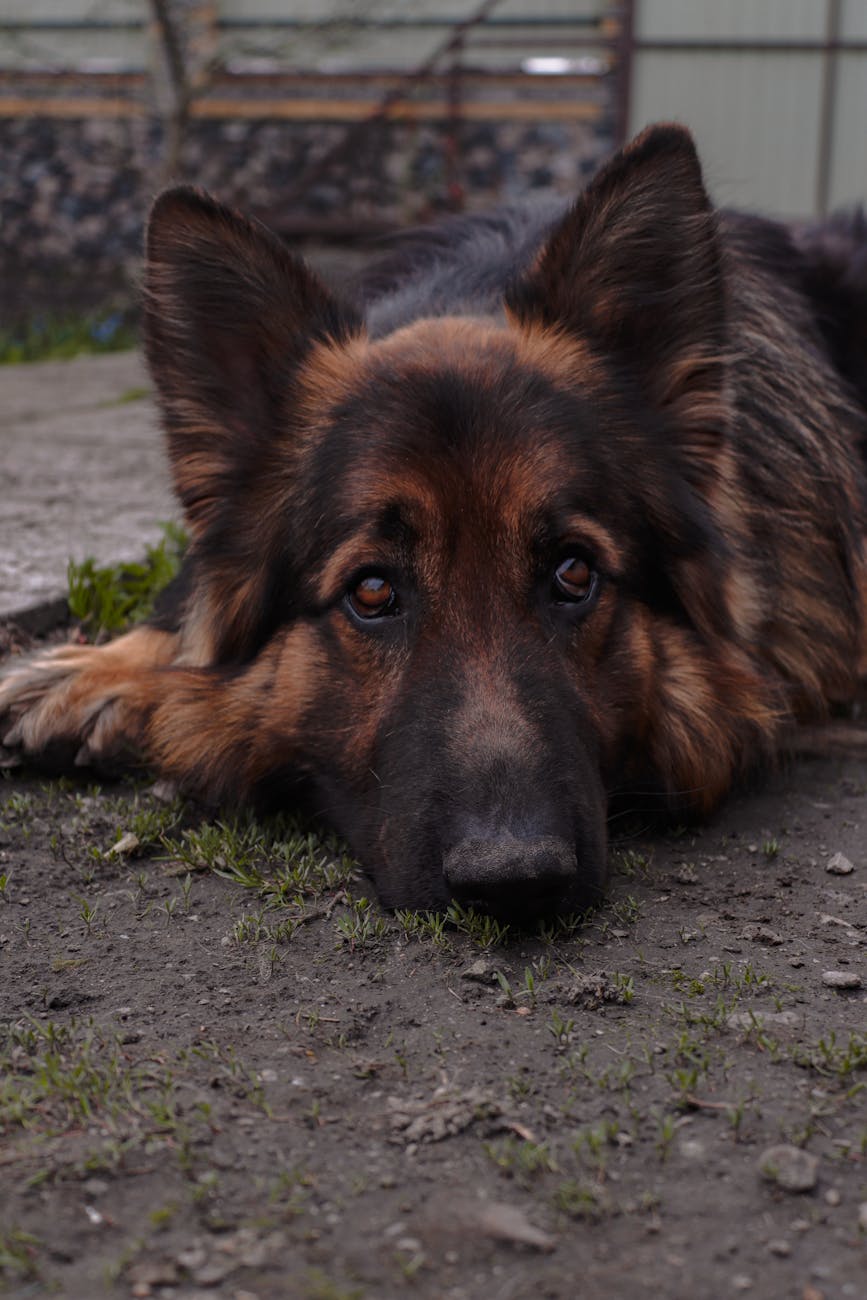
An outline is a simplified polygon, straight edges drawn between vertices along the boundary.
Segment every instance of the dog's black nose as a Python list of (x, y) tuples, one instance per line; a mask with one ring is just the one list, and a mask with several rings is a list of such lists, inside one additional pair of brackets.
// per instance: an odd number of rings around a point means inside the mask
[(445, 854), (443, 866), (446, 882), (456, 900), (499, 912), (513, 912), (523, 908), (529, 913), (543, 912), (555, 906), (559, 898), (577, 881), (577, 862), (574, 846), (554, 835), (532, 838), (506, 836), (493, 839), (469, 838), (460, 842)]

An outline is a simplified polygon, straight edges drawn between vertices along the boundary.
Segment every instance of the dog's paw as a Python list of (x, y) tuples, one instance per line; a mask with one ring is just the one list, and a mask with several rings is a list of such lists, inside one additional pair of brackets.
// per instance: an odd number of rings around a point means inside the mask
[(76, 765), (110, 766), (127, 761), (136, 753), (140, 722), (129, 698), (133, 677), (128, 646), (123, 645), (137, 634), (133, 634), (107, 646), (64, 646), (12, 667), (0, 681), (0, 741), (7, 752), (7, 762), (19, 755), (53, 767)]

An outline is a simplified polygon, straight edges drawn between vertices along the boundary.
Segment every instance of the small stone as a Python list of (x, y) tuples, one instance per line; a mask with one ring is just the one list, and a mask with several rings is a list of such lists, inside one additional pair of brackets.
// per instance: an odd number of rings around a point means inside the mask
[(237, 1266), (236, 1262), (231, 1260), (222, 1261), (212, 1260), (190, 1272), (193, 1280), (198, 1286), (206, 1286), (219, 1285)]
[(806, 1151), (787, 1144), (780, 1144), (765, 1150), (760, 1157), (758, 1163), (759, 1171), (766, 1180), (773, 1182), (783, 1190), (794, 1193), (800, 1193), (813, 1190), (817, 1184), (819, 1162), (817, 1157)]
[(858, 1210), (858, 1224), (859, 1228), (863, 1233), (867, 1234), (867, 1201), (860, 1203)]
[(177, 1258), (177, 1262), (180, 1267), (189, 1272), (192, 1272), (203, 1267), (207, 1260), (207, 1254), (204, 1248), (200, 1245), (192, 1245), (178, 1254)]
[(96, 1178), (90, 1178), (84, 1184), (84, 1190), (87, 1195), (94, 1199), (103, 1195), (109, 1190), (109, 1183), (104, 1180)]
[(496, 976), (496, 970), (493, 964), (483, 959), (479, 959), (461, 973), (461, 978), (468, 981), (489, 984), (495, 980)]
[(132, 832), (127, 832), (109, 849), (108, 854), (112, 855), (114, 854), (123, 855), (133, 854), (140, 846), (140, 842), (139, 837)]
[(743, 1274), (737, 1274), (732, 1279), (732, 1285), (734, 1290), (741, 1292), (745, 1292), (753, 1288), (753, 1280), (750, 1276)]
[[(159, 1287), (172, 1286), (178, 1282), (178, 1273), (173, 1261), (164, 1261), (142, 1260), (131, 1265), (128, 1274), (135, 1295), (150, 1295), (152, 1287)], [(138, 1287), (144, 1290), (134, 1290)]]
[(861, 976), (853, 971), (836, 971), (832, 970), (822, 973), (822, 983), (829, 987), (842, 990), (850, 990), (859, 989), (862, 983)]
[(781, 1258), (787, 1257), (791, 1254), (792, 1248), (790, 1243), (785, 1239), (773, 1239), (768, 1241), (767, 1246), (770, 1253)]
[(772, 946), (781, 946), (784, 941), (782, 936), (767, 925), (759, 924), (750, 924), (745, 927), (740, 937), (744, 939)]
[(479, 1229), (484, 1235), (494, 1239), (515, 1242), (545, 1252), (553, 1251), (555, 1247), (555, 1239), (549, 1234), (533, 1225), (519, 1207), (499, 1202), (488, 1202), (478, 1205), (476, 1212), (476, 1221)]
[(831, 857), (825, 867), (826, 872), (838, 875), (847, 875), (852, 873), (855, 869), (853, 863), (846, 857), (842, 853), (838, 852)]
[(826, 1204), (832, 1207), (840, 1206), (841, 1200), (841, 1192), (836, 1188), (832, 1187), (827, 1190), (824, 1197)]

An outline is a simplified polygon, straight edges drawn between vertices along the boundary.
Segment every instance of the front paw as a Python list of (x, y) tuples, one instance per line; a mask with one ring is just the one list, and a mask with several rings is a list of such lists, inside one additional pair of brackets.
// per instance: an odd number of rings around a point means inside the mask
[(113, 645), (98, 647), (73, 645), (42, 653), (9, 669), (0, 681), (0, 741), (7, 752), (4, 761), (7, 765), (23, 758), (54, 769), (79, 765), (111, 765), (128, 760), (135, 748), (135, 727), (125, 696), (125, 677), (118, 673), (117, 655), (112, 655)]

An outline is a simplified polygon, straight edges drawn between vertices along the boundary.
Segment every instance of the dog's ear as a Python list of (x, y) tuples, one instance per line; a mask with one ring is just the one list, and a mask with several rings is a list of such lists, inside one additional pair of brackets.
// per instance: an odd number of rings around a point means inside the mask
[(608, 162), (549, 236), (529, 273), (511, 287), (505, 300), (509, 314), (519, 324), (577, 332), (618, 361), (625, 361), (637, 376), (645, 398), (669, 412), (698, 474), (717, 447), (724, 385), (726, 334), (723, 276), (715, 215), (704, 187), (699, 163), (690, 132), (674, 124), (649, 128)]
[(247, 466), (255, 464), (265, 443), (284, 426), (290, 406), (294, 372), (313, 342), (326, 340), (343, 341), (362, 327), (354, 312), (337, 304), (315, 275), (263, 226), (236, 213), (193, 188), (181, 187), (164, 192), (153, 205), (146, 236), (144, 335), (146, 352), (164, 415), (175, 486), (194, 537), (205, 530)]

